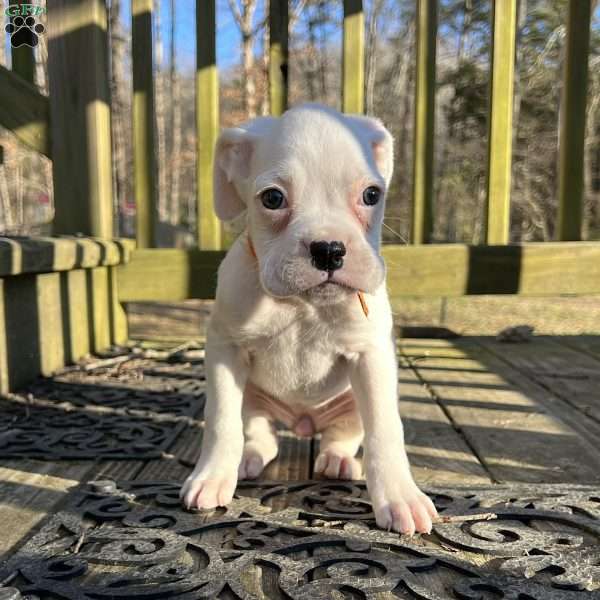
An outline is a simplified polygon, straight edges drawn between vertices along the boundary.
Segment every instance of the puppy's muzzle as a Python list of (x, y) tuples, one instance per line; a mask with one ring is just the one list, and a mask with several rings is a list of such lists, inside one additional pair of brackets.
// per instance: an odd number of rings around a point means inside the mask
[(310, 251), (312, 258), (312, 263), (317, 269), (330, 272), (340, 269), (343, 265), (343, 258), (346, 253), (345, 245), (339, 241), (313, 241), (310, 245)]

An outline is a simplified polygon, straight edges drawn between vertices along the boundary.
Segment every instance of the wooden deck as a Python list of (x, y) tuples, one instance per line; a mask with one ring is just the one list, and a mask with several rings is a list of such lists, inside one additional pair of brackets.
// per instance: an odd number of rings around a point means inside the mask
[[(491, 512), (495, 519), (437, 524), (432, 536), (403, 537), (376, 530), (362, 484), (298, 483), (310, 481), (318, 440), (301, 439), (281, 430), (281, 453), (257, 484), (244, 484), (232, 508), (212, 515), (186, 513), (177, 505), (177, 485), (188, 473), (201, 447), (202, 350), (192, 346), (173, 352), (149, 343), (125, 359), (96, 360), (86, 369), (68, 370), (51, 383), (59, 392), (41, 386), (2, 400), (3, 419), (0, 423), (0, 469), (0, 598), (20, 598), (3, 594), (2, 584), (32, 598), (491, 598), (600, 598), (600, 337), (535, 337), (530, 343), (506, 344), (487, 337), (449, 339), (405, 339), (399, 342), (401, 392), (400, 409), (405, 426), (408, 449), (415, 477), (434, 497), (443, 514), (461, 516)], [(44, 447), (35, 436), (36, 412), (49, 411), (47, 419), (63, 419), (46, 447), (55, 449), (53, 460), (40, 460)], [(96, 416), (117, 419), (105, 439), (91, 439)], [(167, 394), (167, 413), (163, 413), (151, 401)], [(176, 561), (180, 570), (160, 570), (165, 561)], [(142, 419), (136, 424), (126, 431), (127, 419)], [(109, 480), (92, 488), (86, 482)], [(149, 401), (146, 412), (137, 405)], [(182, 535), (190, 545), (181, 547)]]

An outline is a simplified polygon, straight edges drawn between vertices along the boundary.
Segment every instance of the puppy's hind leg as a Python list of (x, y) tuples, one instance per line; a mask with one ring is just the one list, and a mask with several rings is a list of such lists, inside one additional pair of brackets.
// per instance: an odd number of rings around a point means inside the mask
[(314, 467), (314, 474), (333, 479), (356, 480), (362, 478), (362, 466), (360, 461), (355, 458), (363, 439), (364, 433), (361, 418), (355, 403), (350, 409), (327, 423), (321, 431), (320, 451), (316, 459)]
[(268, 412), (245, 405), (243, 409), (243, 421), (245, 442), (241, 461), (238, 471), (238, 479), (254, 479), (260, 476), (266, 465), (276, 457), (278, 452), (278, 442), (272, 417)]

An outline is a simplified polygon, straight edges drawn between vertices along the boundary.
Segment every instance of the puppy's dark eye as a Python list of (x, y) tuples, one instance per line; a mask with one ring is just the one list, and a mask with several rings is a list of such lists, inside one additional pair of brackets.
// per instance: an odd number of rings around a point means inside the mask
[(374, 186), (370, 186), (364, 190), (363, 195), (363, 201), (365, 205), (371, 206), (376, 205), (379, 201), (381, 197), (381, 190)]
[(261, 200), (264, 207), (271, 210), (275, 210), (283, 207), (285, 201), (285, 197), (283, 193), (279, 190), (275, 188), (271, 188), (266, 190), (261, 193)]

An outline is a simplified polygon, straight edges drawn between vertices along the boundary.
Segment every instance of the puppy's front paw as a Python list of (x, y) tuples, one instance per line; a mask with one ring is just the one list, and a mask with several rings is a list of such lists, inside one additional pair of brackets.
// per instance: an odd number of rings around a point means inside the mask
[(215, 469), (211, 469), (202, 471), (198, 473), (194, 472), (186, 479), (181, 489), (180, 497), (185, 507), (189, 509), (211, 509), (220, 506), (226, 506), (232, 501), (237, 482), (237, 474), (235, 470), (231, 471)]
[(388, 492), (381, 496), (376, 492), (373, 499), (373, 507), (377, 525), (383, 529), (391, 530), (408, 535), (412, 535), (416, 532), (421, 533), (431, 533), (433, 522), (438, 516), (436, 508), (428, 496), (421, 492), (417, 486), (412, 482), (404, 486), (397, 484), (396, 488), (392, 493)]
[(317, 456), (314, 466), (314, 473), (319, 474), (331, 479), (352, 480), (360, 479), (362, 474), (362, 467), (360, 463), (354, 456), (335, 449), (326, 449)]

